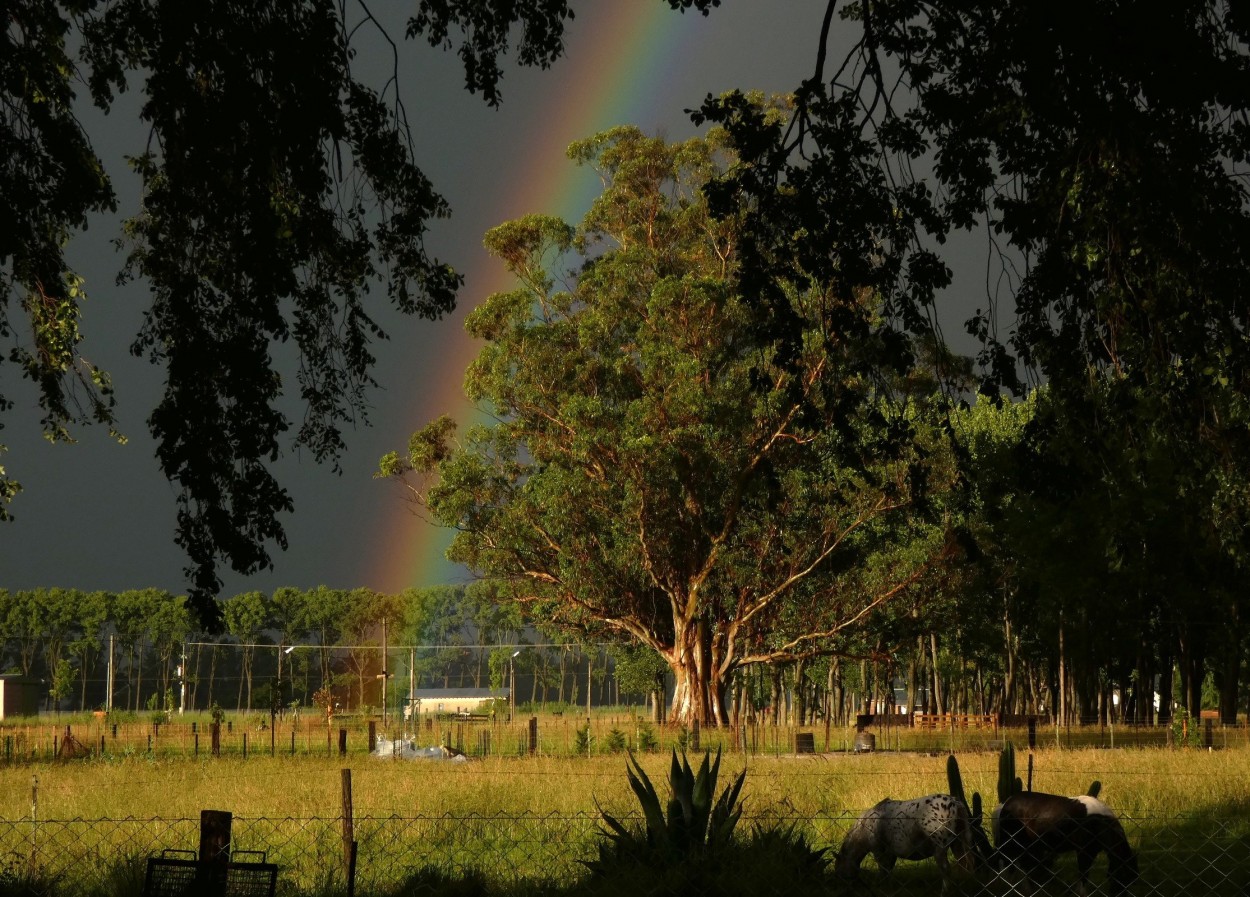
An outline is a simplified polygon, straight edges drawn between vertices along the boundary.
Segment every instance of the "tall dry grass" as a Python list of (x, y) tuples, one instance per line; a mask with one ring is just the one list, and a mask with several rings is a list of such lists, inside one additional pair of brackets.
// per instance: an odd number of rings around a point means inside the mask
[[(354, 812), (358, 815), (430, 816), (511, 813), (559, 814), (632, 811), (637, 805), (626, 781), (624, 755), (591, 757), (492, 757), (462, 763), (383, 759), (354, 755), (345, 760), (315, 756), (153, 759), (137, 757), (0, 765), (0, 819), (29, 819), (35, 799), (38, 819), (195, 818), (202, 809), (223, 809), (245, 818), (303, 818), (339, 815), (344, 767), (352, 770)], [(1094, 779), (1101, 781), (1103, 798), (1124, 815), (1143, 817), (1250, 808), (1250, 750), (1065, 750), (1043, 749), (1033, 753), (1032, 790), (1072, 794), (1084, 793)], [(723, 756), (722, 779), (746, 766), (746, 813), (798, 817), (837, 815), (871, 806), (884, 797), (903, 798), (947, 790), (944, 754), (879, 753), (765, 757)], [(987, 806), (996, 801), (997, 753), (958, 754), (967, 792), (980, 791)], [(644, 768), (663, 792), (670, 754), (653, 752), (640, 758)], [(1029, 752), (1017, 753), (1017, 774), (1027, 781)]]

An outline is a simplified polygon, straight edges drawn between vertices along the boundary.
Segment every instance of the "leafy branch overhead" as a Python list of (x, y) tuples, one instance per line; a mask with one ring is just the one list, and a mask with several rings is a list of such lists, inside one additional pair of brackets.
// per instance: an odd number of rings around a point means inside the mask
[[(152, 303), (131, 349), (165, 371), (165, 392), (148, 420), (162, 471), (176, 487), (178, 541), (186, 551), (196, 607), (213, 621), (219, 562), (247, 574), (270, 565), (270, 545), (287, 546), (280, 514), (292, 511), (291, 498), (270, 470), (284, 449), (301, 447), (337, 468), (345, 427), (365, 422), (375, 341), (385, 337), (367, 292), (380, 287), (399, 312), (435, 319), (451, 309), (461, 277), (425, 251), (425, 231), (449, 209), (413, 159), (413, 142), (399, 77), (400, 48), (366, 2), (213, 0), (191, 5), (173, 0), (17, 0), (0, 10), (0, 337), (15, 341), (8, 358), (36, 384), (48, 438), (69, 441), (72, 426), (92, 421), (115, 424), (111, 378), (81, 355), (84, 286), (64, 253), (91, 216), (118, 208), (109, 169), (120, 161), (100, 158), (76, 108), (89, 99), (118, 122), (114, 94), (136, 88), (142, 97), (139, 126), (148, 129), (147, 149), (128, 161), (142, 183), (142, 211), (124, 225), (125, 280), (152, 291)], [(495, 106), (515, 24), (517, 63), (549, 67), (563, 52), (563, 25), (574, 13), (565, 0), (539, 0), (490, 6), (447, 0), (420, 0), (407, 32), (447, 48), (460, 30), (467, 87)], [(389, 77), (379, 86), (361, 81), (352, 65), (358, 50), (376, 58), (378, 47), (391, 48)], [(285, 376), (273, 359), (277, 344), (294, 344), (294, 374)], [(0, 469), (0, 519), (21, 486)], [(665, 0), (673, 9), (707, 11), (720, 0)], [(303, 419), (293, 420), (282, 399), (297, 392)], [(19, 306), (28, 330), (8, 317)]]

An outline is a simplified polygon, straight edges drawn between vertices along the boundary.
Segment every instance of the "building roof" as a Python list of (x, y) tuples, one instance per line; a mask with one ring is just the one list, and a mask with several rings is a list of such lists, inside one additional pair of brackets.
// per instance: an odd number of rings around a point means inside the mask
[(412, 694), (413, 698), (422, 700), (488, 699), (496, 697), (503, 698), (508, 697), (509, 691), (507, 687), (498, 689), (480, 688), (438, 688), (416, 689)]

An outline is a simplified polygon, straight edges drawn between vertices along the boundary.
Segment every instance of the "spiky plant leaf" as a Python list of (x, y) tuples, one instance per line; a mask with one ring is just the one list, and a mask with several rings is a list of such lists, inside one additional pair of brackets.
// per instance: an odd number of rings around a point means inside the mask
[(732, 840), (735, 828), (742, 813), (742, 808), (738, 801), (746, 773), (744, 768), (739, 774), (732, 785), (728, 787), (721, 793), (712, 812), (708, 837), (709, 851), (713, 851), (728, 847)]
[(715, 766), (709, 765), (709, 755), (705, 754), (697, 775), (694, 780), (691, 798), (692, 813), (690, 823), (690, 830), (697, 844), (701, 846), (705, 845), (708, 833), (708, 826), (719, 768), (720, 754), (718, 750)]
[(666, 831), (665, 820), (657, 791), (631, 751), (627, 761), (627, 775), (630, 786), (638, 798), (644, 814), (649, 839), (655, 838)]
[(949, 793), (966, 806), (968, 803), (965, 793), (960, 768), (957, 759), (952, 753), (947, 758), (947, 772)]
[(998, 801), (1000, 805), (1013, 795), (1023, 791), (1022, 780), (1015, 775), (1015, 748), (1009, 741), (1000, 752), (999, 760)]

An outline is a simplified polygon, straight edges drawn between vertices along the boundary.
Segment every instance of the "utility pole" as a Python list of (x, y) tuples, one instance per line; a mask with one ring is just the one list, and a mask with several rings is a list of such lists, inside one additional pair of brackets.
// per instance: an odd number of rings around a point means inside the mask
[(387, 656), (388, 652), (387, 639), (387, 620), (383, 616), (382, 625), (382, 657), (381, 672), (378, 677), (381, 681), (382, 686), (381, 709), (382, 722), (384, 729), (387, 722), (387, 685), (390, 674), (388, 670), (388, 661)]
[(187, 659), (186, 642), (183, 643), (181, 666), (178, 667), (177, 671), (180, 681), (179, 715), (184, 714), (186, 705), (186, 684), (187, 678), (186, 674), (187, 664)]
[(516, 703), (515, 692), (516, 687), (515, 666), (515, 658), (521, 653), (520, 648), (511, 655), (510, 662), (510, 685), (509, 702), (510, 706), (509, 723), (515, 720)]
[(110, 634), (109, 639), (109, 645), (107, 671), (106, 697), (105, 706), (106, 712), (111, 712), (113, 704), (114, 682), (114, 635)]

